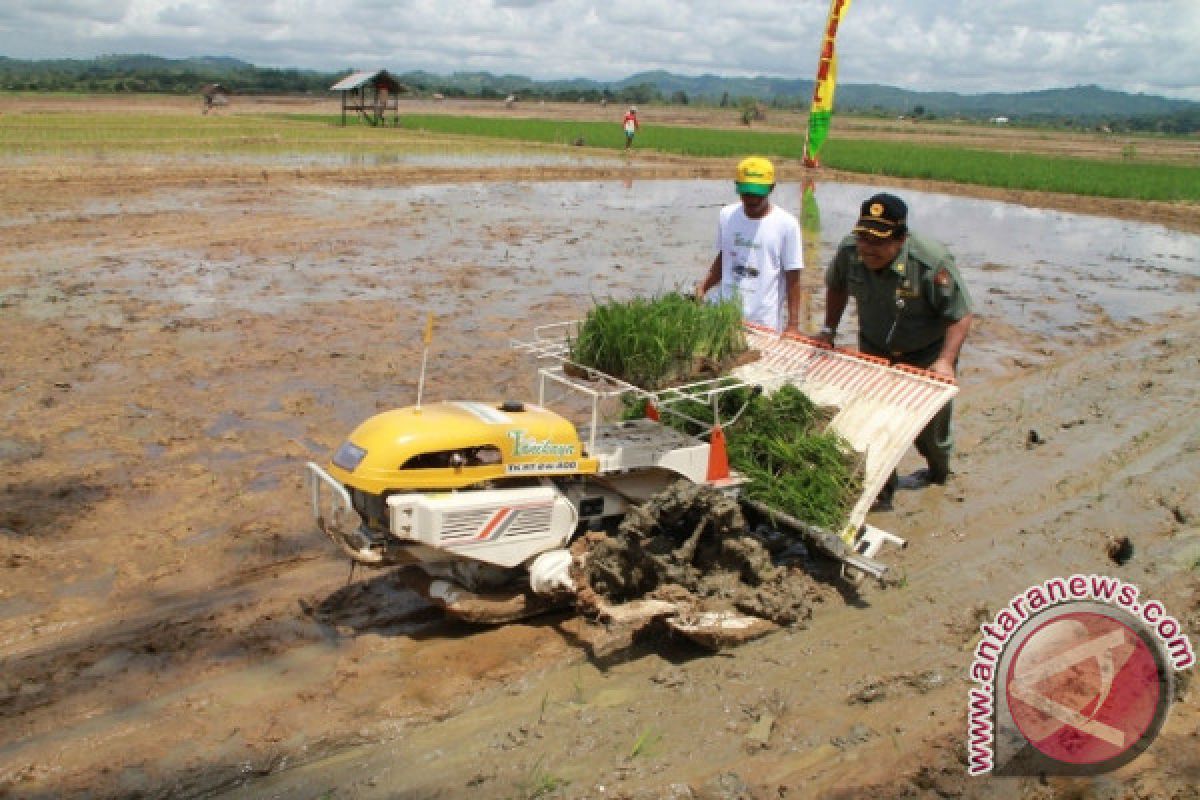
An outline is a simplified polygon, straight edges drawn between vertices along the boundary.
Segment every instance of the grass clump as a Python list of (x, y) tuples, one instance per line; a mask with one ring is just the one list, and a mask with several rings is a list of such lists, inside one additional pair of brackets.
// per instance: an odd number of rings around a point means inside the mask
[(539, 756), (525, 777), (519, 781), (516, 787), (517, 791), (516, 797), (522, 800), (539, 800), (550, 796), (570, 782), (542, 768), (543, 757)]
[(691, 297), (675, 291), (659, 295), (598, 304), (591, 309), (578, 331), (568, 342), (569, 359), (577, 364), (612, 376), (644, 389), (652, 390), (717, 375), (728, 368), (747, 348), (739, 303), (733, 299), (716, 303), (698, 303)]

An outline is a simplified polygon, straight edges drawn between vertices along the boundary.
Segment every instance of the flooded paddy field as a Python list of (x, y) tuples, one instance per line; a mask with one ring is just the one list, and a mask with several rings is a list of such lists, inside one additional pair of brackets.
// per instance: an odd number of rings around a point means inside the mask
[[(1053, 783), (967, 779), (960, 755), (965, 736), (966, 672), (978, 624), (1028, 585), (1069, 573), (1116, 574), (1162, 602), (1190, 633), (1200, 630), (1200, 438), (1195, 399), (1200, 379), (1200, 238), (1195, 229), (1087, 201), (957, 196), (936, 187), (819, 179), (806, 242), (812, 328), (821, 320), (820, 272), (866, 195), (887, 187), (908, 199), (912, 226), (948, 242), (976, 301), (979, 322), (963, 354), (956, 475), (948, 486), (898, 495), (896, 512), (871, 519), (911, 543), (885, 557), (904, 578), (894, 586), (829, 591), (807, 625), (715, 657), (672, 641), (638, 648), (611, 662), (590, 661), (578, 644), (579, 621), (563, 614), (487, 630), (444, 621), (391, 573), (353, 572), (311, 523), (302, 464), (326, 460), (348, 431), (374, 411), (414, 402), (426, 313), (436, 315), (426, 398), (488, 400), (531, 397), (533, 365), (508, 345), (536, 325), (580, 317), (594, 300), (693, 284), (711, 260), (718, 207), (735, 198), (712, 164), (637, 156), (630, 161), (560, 151), (349, 164), (270, 157), (212, 164), (193, 158), (5, 161), (0, 224), (0, 475), (0, 796), (493, 797), (760, 797), (942, 794), (986, 797), (1113, 796), (1118, 784), (1163, 797), (1195, 785), (1200, 717), (1195, 691), (1184, 689), (1152, 750), (1113, 777)], [(799, 167), (782, 165), (777, 201), (797, 213), (802, 205)], [(1133, 558), (1116, 565), (1106, 543), (1124, 535), (1133, 541)]]

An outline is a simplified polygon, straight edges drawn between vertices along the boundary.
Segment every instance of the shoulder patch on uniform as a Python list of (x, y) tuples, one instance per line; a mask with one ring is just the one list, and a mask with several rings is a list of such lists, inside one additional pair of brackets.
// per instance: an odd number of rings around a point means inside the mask
[(951, 285), (952, 279), (949, 271), (943, 268), (936, 273), (933, 280), (934, 284), (940, 287), (947, 287)]

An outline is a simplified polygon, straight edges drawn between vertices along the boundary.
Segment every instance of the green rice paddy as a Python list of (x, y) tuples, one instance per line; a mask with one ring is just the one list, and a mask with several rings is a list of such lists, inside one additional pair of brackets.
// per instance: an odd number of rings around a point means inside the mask
[[(834, 136), (827, 142), (821, 156), (824, 165), (834, 169), (873, 175), (948, 181), (1005, 188), (1172, 202), (1200, 202), (1200, 167), (1020, 154), (885, 141), (839, 140)], [(402, 116), (401, 127), (412, 130), (563, 144), (570, 144), (582, 139), (587, 146), (616, 149), (624, 148), (624, 137), (617, 125), (606, 122), (580, 122), (431, 115)], [(637, 135), (636, 148), (698, 157), (731, 158), (753, 153), (788, 159), (802, 158), (803, 134), (646, 125)]]
[[(22, 155), (120, 153), (198, 154), (215, 156), (243, 154), (327, 154), (332, 157), (432, 152), (470, 153), (489, 148), (480, 139), (518, 143), (576, 144), (616, 151), (623, 149), (624, 137), (616, 123), (439, 115), (401, 115), (399, 128), (340, 124), (340, 116), (284, 113), (202, 115), (194, 113), (80, 111), (5, 114), (0, 117), (0, 155)], [(1013, 153), (879, 140), (839, 139), (835, 136), (827, 142), (821, 158), (827, 167), (861, 174), (955, 182), (1015, 189), (1170, 202), (1200, 203), (1200, 166), (1172, 165), (1135, 160), (1110, 160)], [(784, 159), (800, 159), (804, 133), (646, 125), (637, 136), (636, 149), (723, 160), (753, 153)]]

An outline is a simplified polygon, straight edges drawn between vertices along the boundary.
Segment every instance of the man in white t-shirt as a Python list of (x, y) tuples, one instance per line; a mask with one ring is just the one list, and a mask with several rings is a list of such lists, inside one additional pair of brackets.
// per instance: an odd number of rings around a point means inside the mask
[(696, 287), (696, 296), (702, 300), (712, 288), (719, 286), (718, 296), (723, 299), (740, 297), (744, 320), (780, 331), (799, 333), (801, 292), (799, 277), (803, 264), (799, 223), (795, 216), (770, 202), (769, 196), (775, 185), (774, 166), (768, 159), (750, 156), (738, 163), (735, 186), (742, 202), (724, 206), (720, 212), (717, 237), (717, 253), (704, 278)]

